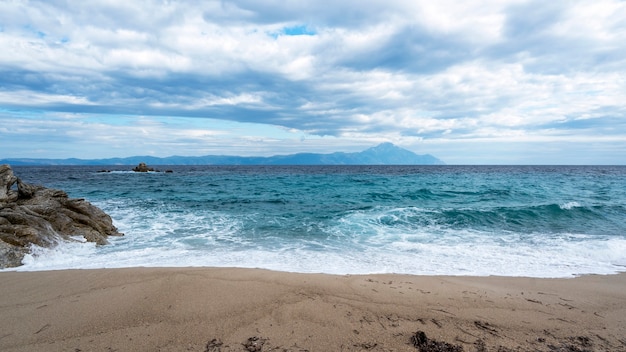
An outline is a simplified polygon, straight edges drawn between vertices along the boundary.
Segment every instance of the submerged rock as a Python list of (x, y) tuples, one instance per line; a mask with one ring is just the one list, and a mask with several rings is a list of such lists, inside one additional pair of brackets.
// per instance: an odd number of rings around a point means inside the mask
[[(107, 236), (123, 236), (112, 223), (110, 216), (83, 199), (72, 199), (63, 191), (25, 183), (15, 176), (9, 165), (0, 165), (0, 268), (14, 267), (21, 265), (22, 260), (32, 244), (43, 247), (51, 247), (64, 240), (72, 240), (72, 236), (81, 236), (87, 241), (102, 245), (108, 243)], [(17, 191), (11, 188), (17, 183)]]

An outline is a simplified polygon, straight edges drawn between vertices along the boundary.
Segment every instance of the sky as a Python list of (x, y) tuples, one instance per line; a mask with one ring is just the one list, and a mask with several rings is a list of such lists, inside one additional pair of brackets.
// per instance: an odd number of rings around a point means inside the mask
[(165, 156), (235, 155), (260, 156), (306, 152), (322, 153), (360, 151), (386, 141), (420, 154), (431, 154), (449, 164), (626, 164), (626, 0), (527, 1), (523, 0), (436, 1), (428, 0), (315, 0), (233, 0), (199, 1), (143, 0), (38, 1), (0, 0), (0, 158), (79, 158), (88, 159), (142, 155)]

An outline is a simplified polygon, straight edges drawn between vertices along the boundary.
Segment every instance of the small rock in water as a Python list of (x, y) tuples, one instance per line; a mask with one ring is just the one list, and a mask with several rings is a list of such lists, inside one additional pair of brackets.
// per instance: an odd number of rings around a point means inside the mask
[(142, 162), (132, 169), (132, 171), (139, 172), (154, 172), (155, 170), (154, 168), (150, 167), (148, 167), (146, 163)]

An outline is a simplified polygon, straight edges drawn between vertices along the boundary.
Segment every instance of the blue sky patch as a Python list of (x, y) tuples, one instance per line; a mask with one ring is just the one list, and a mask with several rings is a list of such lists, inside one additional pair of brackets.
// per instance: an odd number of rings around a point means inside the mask
[(296, 26), (288, 27), (283, 28), (283, 33), (286, 35), (292, 36), (303, 35), (315, 35), (316, 33), (315, 31), (311, 29), (304, 25), (300, 25)]
[(295, 26), (283, 27), (280, 31), (276, 32), (270, 32), (269, 34), (272, 38), (276, 39), (280, 36), (303, 36), (301, 35), (312, 36), (317, 34), (317, 32), (310, 28), (305, 25), (297, 25)]

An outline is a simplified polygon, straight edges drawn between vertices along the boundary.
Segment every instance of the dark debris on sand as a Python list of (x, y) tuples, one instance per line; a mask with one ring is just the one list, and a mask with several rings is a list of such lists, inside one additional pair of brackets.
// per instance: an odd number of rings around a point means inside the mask
[(221, 348), (223, 344), (220, 340), (216, 339), (212, 339), (207, 343), (206, 348), (204, 352), (221, 352)]
[(421, 352), (463, 352), (463, 347), (459, 345), (453, 345), (449, 343), (426, 338), (428, 337), (426, 335), (423, 331), (417, 331), (411, 338), (411, 343)]
[[(577, 337), (572, 337), (560, 342), (558, 345), (549, 344), (545, 345), (543, 349), (535, 347), (531, 349), (519, 346), (515, 349), (511, 349), (503, 346), (494, 347), (495, 349), (488, 348), (482, 339), (477, 340), (474, 344), (475, 352), (507, 352), (530, 351), (563, 352), (591, 352), (595, 351), (592, 340), (588, 337), (582, 336)], [(446, 342), (429, 339), (423, 331), (417, 331), (411, 338), (411, 344), (421, 352), (464, 352), (463, 346), (459, 345), (454, 345)], [(539, 342), (546, 342), (542, 338)], [(606, 349), (606, 351), (611, 351), (614, 349)], [(489, 327), (488, 323), (486, 326)]]
[(256, 336), (248, 338), (248, 340), (242, 345), (245, 347), (246, 351), (253, 352), (261, 352), (263, 348), (263, 346), (267, 340)]
[[(501, 346), (493, 346), (488, 348), (484, 340), (480, 339), (476, 340), (469, 352), (526, 352), (530, 351), (537, 352), (576, 352), (613, 351), (613, 347), (605, 346), (607, 349), (603, 348), (597, 349), (591, 338), (584, 336), (565, 338), (555, 344), (546, 343), (545, 339), (541, 338), (537, 340), (543, 346), (519, 346), (512, 348)], [(410, 337), (410, 343), (420, 352), (465, 352), (463, 346), (428, 338), (425, 332), (419, 330)], [(292, 349), (285, 349), (280, 347), (271, 346), (268, 338), (254, 336), (249, 338), (241, 344), (243, 351), (253, 352), (274, 351), (292, 351)], [(204, 352), (212, 352), (241, 351), (237, 347), (225, 345), (220, 339), (211, 339), (206, 345)], [(360, 350), (376, 350), (381, 347), (376, 343), (353, 344), (352, 346)], [(297, 351), (309, 351), (298, 348)], [(485, 326), (492, 327), (486, 323)], [(624, 349), (615, 349), (621, 351)]]

